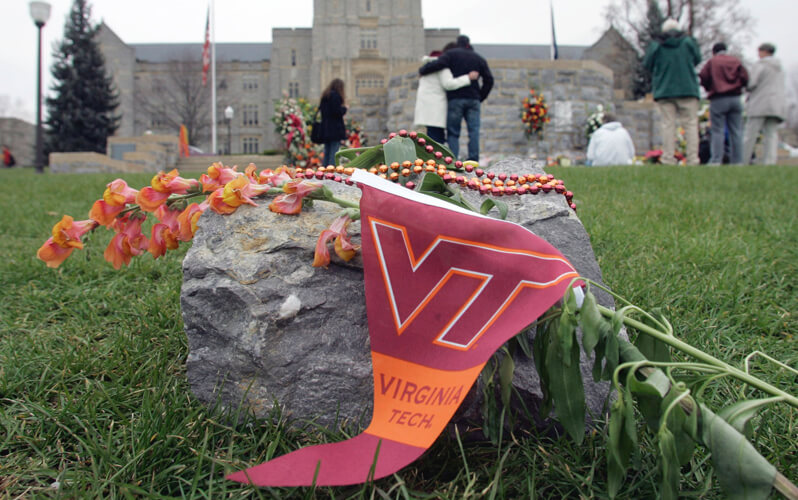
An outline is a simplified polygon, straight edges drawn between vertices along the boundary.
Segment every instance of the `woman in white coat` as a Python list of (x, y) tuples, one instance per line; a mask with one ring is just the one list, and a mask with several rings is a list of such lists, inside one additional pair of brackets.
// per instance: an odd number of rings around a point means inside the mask
[[(446, 68), (437, 72), (420, 77), (417, 93), (414, 120), (414, 127), (426, 126), (428, 136), (440, 144), (445, 144), (445, 134), (447, 115), (447, 102), (446, 90), (453, 90), (470, 85), (471, 81), (479, 78), (479, 72), (473, 71), (455, 78), (450, 69)], [(434, 51), (422, 58), (423, 64), (435, 60), (442, 52)], [(444, 51), (455, 46), (453, 42), (444, 47)]]

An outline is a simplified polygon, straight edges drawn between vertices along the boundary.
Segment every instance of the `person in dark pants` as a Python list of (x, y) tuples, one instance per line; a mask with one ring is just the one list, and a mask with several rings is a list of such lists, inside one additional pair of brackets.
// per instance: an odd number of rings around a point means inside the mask
[(447, 92), (448, 107), (447, 116), (447, 140), (449, 147), (457, 158), (459, 151), (459, 141), (462, 120), (465, 119), (468, 131), (469, 139), (467, 160), (479, 161), (479, 155), (480, 103), (486, 99), (493, 86), (493, 78), (487, 63), (483, 57), (473, 51), (468, 36), (462, 35), (457, 38), (457, 47), (442, 54), (437, 60), (427, 63), (419, 69), (419, 74), (424, 75), (449, 68), (455, 78), (467, 74), (472, 71), (478, 72), (482, 82), (481, 87), (477, 80), (473, 80), (469, 86)]
[(322, 93), (319, 107), (321, 114), (321, 123), (322, 137), (324, 145), (324, 162), (328, 165), (335, 165), (335, 155), (338, 151), (342, 140), (346, 139), (346, 131), (343, 117), (347, 111), (345, 104), (345, 97), (344, 82), (338, 78), (334, 78)]
[(3, 165), (8, 168), (13, 167), (16, 163), (15, 159), (8, 146), (4, 144), (2, 148), (3, 156)]
[(707, 91), (710, 102), (711, 143), (709, 164), (719, 165), (723, 162), (726, 133), (728, 131), (730, 151), (729, 163), (736, 164), (742, 163), (743, 150), (743, 141), (742, 118), (743, 107), (741, 95), (749, 79), (748, 73), (739, 59), (726, 53), (727, 48), (725, 43), (719, 42), (712, 47), (713, 57), (704, 65), (699, 74), (701, 84)]

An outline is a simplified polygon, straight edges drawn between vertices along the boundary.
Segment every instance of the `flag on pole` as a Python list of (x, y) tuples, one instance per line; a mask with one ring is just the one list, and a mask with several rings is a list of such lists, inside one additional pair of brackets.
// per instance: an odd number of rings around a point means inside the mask
[(206, 21), (205, 36), (202, 55), (202, 85), (205, 86), (207, 85), (207, 77), (211, 62), (210, 45), (210, 8), (209, 8), (206, 15)]
[(179, 130), (179, 153), (181, 157), (188, 157), (190, 154), (189, 145), (188, 132), (187, 127), (182, 123)]
[(550, 0), (551, 29), (551, 34), (552, 38), (551, 43), (551, 60), (558, 60), (558, 49), (556, 39), (554, 17), (553, 10), (553, 6)]
[(486, 362), (504, 343), (535, 320), (563, 296), (577, 272), (555, 248), (520, 225), (483, 216), (416, 192), (358, 169), (352, 177), (362, 190), (360, 204), (365, 293), (374, 381), (374, 407), (371, 423), (363, 433), (342, 442), (306, 447), (228, 476), (232, 480), (262, 486), (331, 486), (356, 484), (385, 477), (412, 463), (431, 446), (464, 399)]

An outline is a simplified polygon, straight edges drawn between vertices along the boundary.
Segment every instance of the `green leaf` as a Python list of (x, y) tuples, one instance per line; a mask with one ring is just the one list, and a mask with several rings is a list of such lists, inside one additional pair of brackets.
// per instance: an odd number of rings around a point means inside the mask
[(644, 418), (649, 428), (654, 431), (658, 428), (660, 417), (661, 419), (660, 405), (663, 398), (668, 392), (671, 386), (670, 382), (666, 375), (660, 370), (656, 370), (644, 379), (640, 380), (637, 375), (633, 376), (627, 378), (627, 386), (635, 396), (637, 406)]
[[(556, 333), (547, 345), (546, 360), (546, 367), (554, 408), (560, 422), (577, 444), (583, 441), (585, 432), (584, 423), (586, 408), (584, 390), (579, 361), (579, 343), (572, 342), (570, 348), (567, 352), (563, 350), (563, 343)], [(560, 331), (560, 325), (556, 328)], [(561, 316), (560, 322), (564, 321)]]
[(658, 434), (658, 445), (660, 457), (661, 481), (660, 492), (659, 498), (666, 500), (677, 500), (678, 496), (680, 476), (680, 464), (677, 451), (676, 440), (668, 427), (664, 425), (660, 427)]
[[(652, 336), (641, 332), (637, 337), (634, 344), (648, 360), (656, 362), (671, 362), (670, 351), (668, 345)], [(642, 322), (657, 330), (661, 330), (660, 326), (645, 315)]]
[(768, 498), (777, 471), (766, 459), (762, 457), (745, 437), (722, 418), (715, 414), (704, 405), (700, 404), (701, 417), (702, 441), (711, 451), (714, 468), (720, 484), (730, 500), (763, 500)]
[(434, 173), (428, 171), (422, 178), (417, 189), (418, 192), (425, 194), (448, 194), (449, 192), (445, 183), (441, 177)]
[(579, 322), (583, 333), (582, 342), (584, 352), (589, 356), (593, 352), (600, 340), (611, 333), (610, 325), (606, 319), (600, 313), (595, 296), (589, 289), (585, 294), (584, 300), (579, 312)]
[(540, 407), (540, 416), (545, 419), (550, 413), (552, 404), (551, 387), (546, 361), (551, 342), (550, 338), (553, 326), (557, 321), (557, 317), (543, 323), (538, 323), (532, 347), (534, 361), (540, 380), (542, 395), (543, 396)]
[[(575, 313), (575, 300), (573, 291), (570, 287), (566, 294), (564, 304), (557, 331), (557, 336), (561, 344), (563, 355), (562, 362), (565, 367), (571, 367), (572, 356), (568, 355), (573, 347), (576, 343), (576, 333), (577, 321)], [(579, 361), (578, 354), (576, 358), (577, 364)]]
[[(688, 417), (684, 409), (677, 403), (671, 409), (667, 415), (667, 421), (660, 420), (660, 428), (664, 426), (668, 428), (672, 434), (679, 464), (683, 465), (689, 462), (693, 455), (695, 448), (695, 442), (685, 426), (688, 421)], [(689, 391), (684, 383), (678, 383), (671, 386), (671, 389), (661, 403), (661, 412), (665, 418), (664, 412), (674, 400)]]
[(518, 334), (514, 338), (516, 343), (523, 353), (527, 358), (532, 358), (533, 355), (528, 336), (529, 332), (532, 327), (531, 326), (524, 329)]
[(401, 164), (405, 161), (414, 161), (417, 156), (416, 152), (415, 141), (407, 137), (401, 137), (397, 135), (386, 142), (383, 146), (385, 162), (388, 166), (395, 162)]
[(339, 162), (339, 157), (347, 157), (350, 161), (347, 165), (347, 167), (366, 169), (370, 168), (373, 166), (385, 163), (384, 153), (382, 147), (375, 146), (375, 147), (341, 150), (336, 155), (336, 162)]
[(501, 397), (504, 408), (510, 409), (510, 399), (512, 388), (512, 383), (515, 366), (514, 361), (509, 352), (506, 352), (504, 357), (501, 362), (499, 369), (499, 375), (501, 387)]
[(499, 219), (505, 220), (507, 216), (508, 212), (508, 208), (505, 203), (493, 198), (489, 197), (481, 204), (479, 212), (483, 215), (487, 215), (492, 207), (496, 207), (499, 211)]
[(739, 432), (750, 438), (752, 431), (750, 419), (756, 415), (761, 407), (773, 402), (773, 398), (766, 399), (744, 400), (722, 409), (717, 414), (726, 421)]
[(608, 471), (608, 491), (610, 498), (615, 498), (625, 478), (632, 450), (632, 443), (627, 439), (627, 435), (624, 431), (625, 426), (626, 404), (622, 393), (619, 392), (615, 401), (612, 405), (608, 425), (608, 438), (607, 449)]

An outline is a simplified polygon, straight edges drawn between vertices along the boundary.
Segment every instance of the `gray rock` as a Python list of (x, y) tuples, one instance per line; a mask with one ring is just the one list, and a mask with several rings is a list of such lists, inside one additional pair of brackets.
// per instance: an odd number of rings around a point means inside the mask
[[(203, 402), (214, 403), (219, 396), (224, 405), (235, 408), (242, 403), (264, 418), (277, 403), (295, 420), (313, 420), (329, 428), (345, 421), (367, 425), (371, 414), (373, 387), (363, 283), (362, 261), (359, 256), (346, 264), (335, 257), (328, 269), (310, 267), (317, 238), (341, 210), (330, 203), (317, 202), (298, 217), (270, 213), (265, 200), (260, 207), (243, 206), (229, 217), (208, 211), (201, 217), (195, 239), (183, 263), (182, 312), (190, 349), (186, 372), (193, 392)], [(583, 226), (562, 196), (554, 193), (502, 198), (510, 207), (510, 218), (557, 246), (582, 275), (601, 282), (601, 274)], [(513, 383), (531, 414), (537, 415), (541, 394), (533, 360), (517, 357)], [(602, 413), (609, 385), (593, 383), (590, 372), (591, 362), (583, 357), (582, 364), (589, 409), (594, 414)], [(476, 385), (453, 420), (459, 423), (480, 423), (481, 385)], [(542, 173), (531, 161), (511, 158), (497, 163), (490, 170), (499, 173)], [(334, 190), (338, 196), (358, 199), (359, 189), (336, 184)], [(348, 228), (354, 242), (360, 242), (360, 226), (356, 221)], [(596, 296), (601, 304), (612, 307), (612, 298), (600, 291)], [(475, 207), (482, 203), (479, 195), (469, 191), (465, 195)]]

